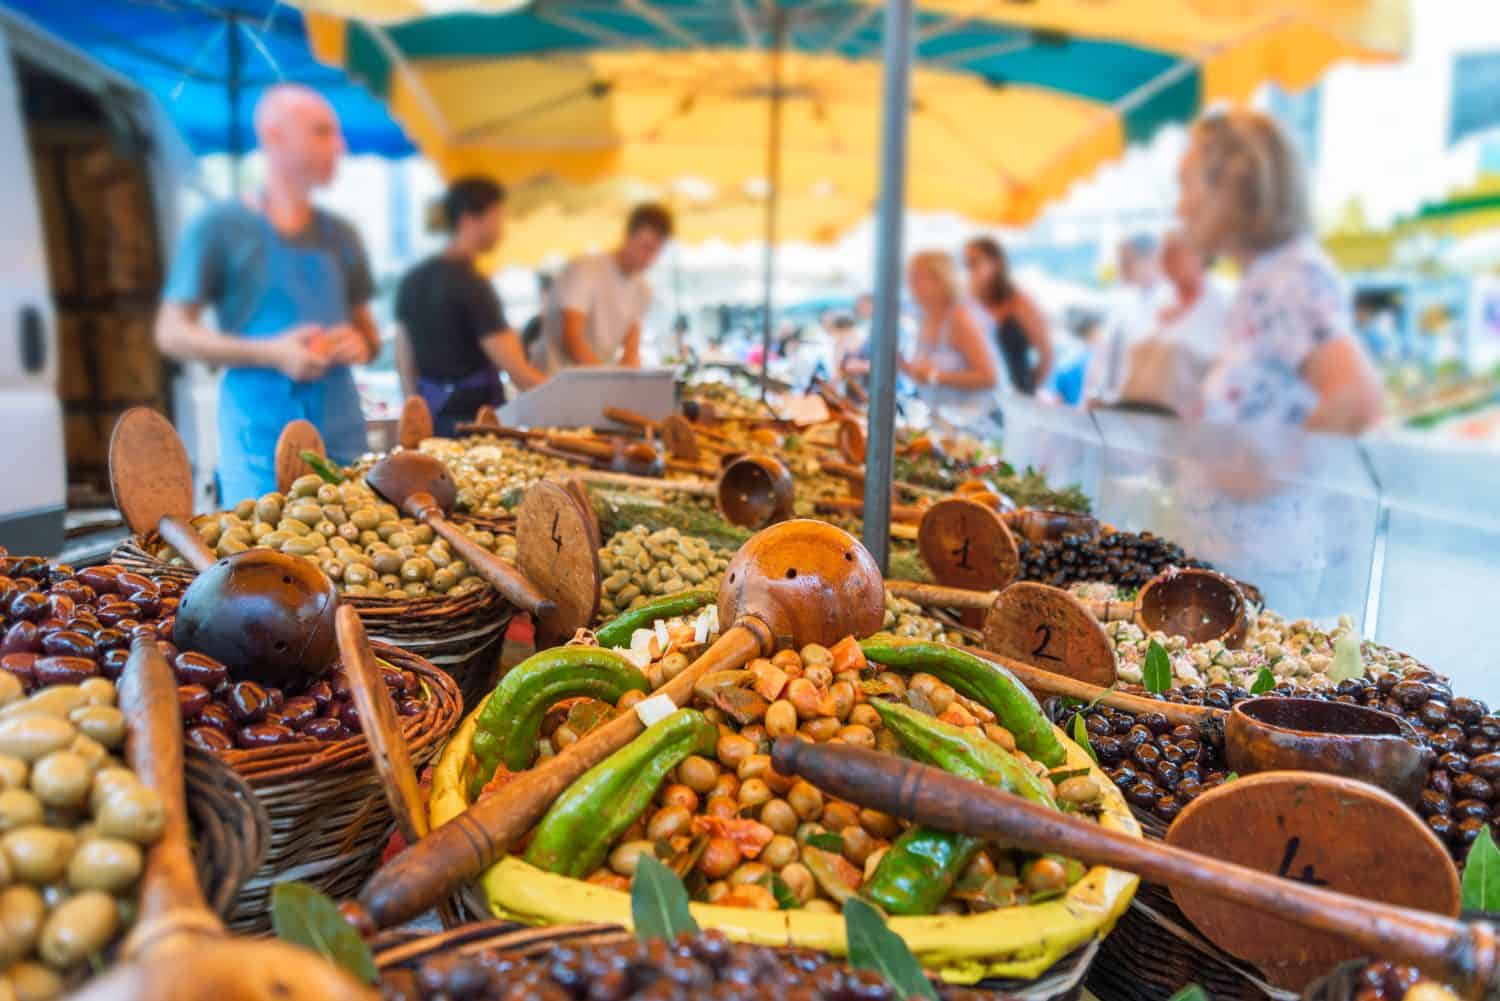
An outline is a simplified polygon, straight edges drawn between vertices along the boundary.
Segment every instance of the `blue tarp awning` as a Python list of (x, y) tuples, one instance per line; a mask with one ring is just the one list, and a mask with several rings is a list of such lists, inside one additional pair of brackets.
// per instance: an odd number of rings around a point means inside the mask
[(278, 0), (5, 0), (4, 5), (146, 88), (156, 97), (196, 154), (247, 152), (255, 148), (251, 113), (262, 90), (281, 81), (304, 83), (320, 91), (335, 105), (350, 151), (398, 158), (416, 151), (382, 103), (338, 70), (318, 62), (309, 50), (301, 13)]

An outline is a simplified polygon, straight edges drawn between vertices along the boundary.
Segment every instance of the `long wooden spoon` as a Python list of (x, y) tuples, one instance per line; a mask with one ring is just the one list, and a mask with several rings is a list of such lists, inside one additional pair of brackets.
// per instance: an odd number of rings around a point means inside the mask
[[(656, 692), (679, 706), (686, 704), (698, 679), (708, 672), (737, 668), (776, 649), (813, 643), (831, 644), (848, 635), (867, 635), (879, 628), (885, 609), (880, 573), (869, 553), (852, 536), (826, 523), (796, 519), (762, 531), (745, 543), (728, 565), (719, 596), (720, 621), (733, 623), (705, 653)], [(479, 875), (535, 824), (555, 798), (586, 771), (639, 735), (645, 727), (636, 713), (630, 711), (601, 726), (558, 755), (521, 774), (401, 854), (373, 876), (360, 897), (377, 925), (383, 927), (409, 920)]]
[(516, 569), (471, 539), (459, 528), (447, 520), (456, 500), (457, 489), (445, 466), (436, 458), (417, 451), (405, 450), (386, 456), (367, 471), (365, 481), (376, 493), (419, 522), (429, 526), (450, 545), (452, 549), (514, 606), (538, 616), (549, 615), (556, 606)]
[[(1443, 847), (1419, 819), (1387, 793), (1341, 778), (1303, 773), (1271, 773), (1240, 780), (1196, 799), (1172, 826), (1166, 845), (1131, 837), (916, 762), (846, 745), (814, 744), (783, 738), (773, 746), (773, 766), (779, 774), (800, 776), (829, 794), (928, 826), (978, 836), (1033, 851), (1063, 853), (1087, 862), (1129, 871), (1169, 887), (1200, 930), (1226, 950), (1257, 963), (1287, 984), (1304, 982), (1320, 962), (1324, 971), (1339, 959), (1365, 954), (1409, 964), (1454, 985), (1471, 999), (1500, 997), (1500, 950), (1494, 928), (1485, 922), (1458, 922), (1458, 876)], [(1238, 864), (1177, 846), (1183, 843), (1252, 863)], [(1361, 897), (1320, 887), (1339, 886), (1362, 893)], [(1339, 858), (1360, 845), (1360, 858)]]
[(124, 412), (113, 427), (109, 449), (109, 470), (114, 500), (131, 531), (139, 537), (154, 531), (198, 570), (214, 562), (215, 555), (191, 524), (193, 501), (191, 467), (185, 447), (173, 426), (160, 413), (145, 407), (135, 407)]
[(311, 422), (299, 419), (287, 423), (278, 437), (274, 455), (274, 466), (278, 491), (284, 493), (290, 490), (292, 483), (301, 476), (316, 472), (303, 456), (304, 451), (326, 457), (325, 443), (317, 429)]
[(166, 820), (161, 838), (149, 849), (140, 888), (138, 919), (123, 948), (124, 961), (71, 996), (78, 1001), (350, 1001), (377, 1001), (378, 993), (310, 951), (273, 939), (233, 939), (205, 904), (191, 857), (184, 791), (182, 728), (174, 676), (153, 639), (136, 639), (121, 680), (118, 700), (131, 725), (126, 755), (141, 782), (160, 796)]

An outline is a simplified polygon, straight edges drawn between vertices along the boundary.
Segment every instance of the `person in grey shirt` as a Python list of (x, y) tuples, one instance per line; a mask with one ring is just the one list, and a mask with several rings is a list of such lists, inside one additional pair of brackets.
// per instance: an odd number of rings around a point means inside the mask
[[(332, 180), (345, 145), (332, 107), (313, 90), (292, 84), (269, 88), (255, 108), (255, 130), (266, 161), (265, 186), (250, 199), (213, 205), (191, 223), (180, 242), (167, 280), (156, 324), (157, 345), (168, 356), (226, 367), (218, 407), (220, 501), (229, 504), (276, 490), (272, 456), (276, 440), (287, 421), (306, 418), (317, 427), (333, 460), (348, 464), (366, 449), (365, 424), (349, 366), (369, 362), (379, 350), (378, 332), (368, 305), (374, 286), (362, 244), (351, 224), (312, 205), (311, 192)], [(216, 326), (202, 323), (205, 306), (214, 309)]]

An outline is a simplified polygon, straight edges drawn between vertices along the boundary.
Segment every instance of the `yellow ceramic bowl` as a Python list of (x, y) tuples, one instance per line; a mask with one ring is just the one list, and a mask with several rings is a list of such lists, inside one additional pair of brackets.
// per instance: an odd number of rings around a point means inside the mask
[[(1139, 881), (1133, 874), (1095, 866), (1060, 899), (966, 916), (892, 917), (889, 924), (927, 969), (954, 983), (972, 983), (987, 977), (1036, 978), (1062, 957), (1093, 937), (1106, 934), (1131, 901)], [(632, 925), (629, 894), (549, 873), (509, 856), (485, 872), (480, 883), (494, 915), (533, 924), (604, 922)], [(797, 911), (762, 911), (695, 903), (690, 908), (700, 928), (717, 928), (736, 940), (775, 946), (796, 946), (840, 954), (847, 952), (842, 915)], [(480, 706), (454, 734), (435, 768), (429, 802), (431, 823), (437, 827), (464, 810), (468, 804), (464, 775)], [(1058, 732), (1068, 752), (1067, 768), (1088, 767), (1104, 792), (1102, 827), (1140, 837), (1140, 829), (1119, 792), (1082, 749)]]

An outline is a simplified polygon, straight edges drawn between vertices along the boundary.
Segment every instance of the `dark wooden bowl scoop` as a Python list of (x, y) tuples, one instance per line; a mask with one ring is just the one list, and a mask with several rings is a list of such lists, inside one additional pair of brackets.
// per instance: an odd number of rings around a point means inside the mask
[[(814, 643), (831, 644), (848, 635), (868, 635), (879, 628), (885, 608), (881, 575), (871, 556), (852, 536), (826, 523), (797, 519), (768, 528), (749, 539), (730, 562), (719, 593), (719, 621), (731, 624), (706, 652), (657, 692), (679, 706), (686, 704), (698, 679), (709, 672), (733, 669), (780, 649)], [(379, 927), (410, 920), (479, 875), (536, 823), (555, 798), (582, 774), (639, 735), (644, 728), (638, 715), (630, 711), (595, 729), (565, 751), (523, 773), (402, 853), (373, 877), (360, 898)]]

